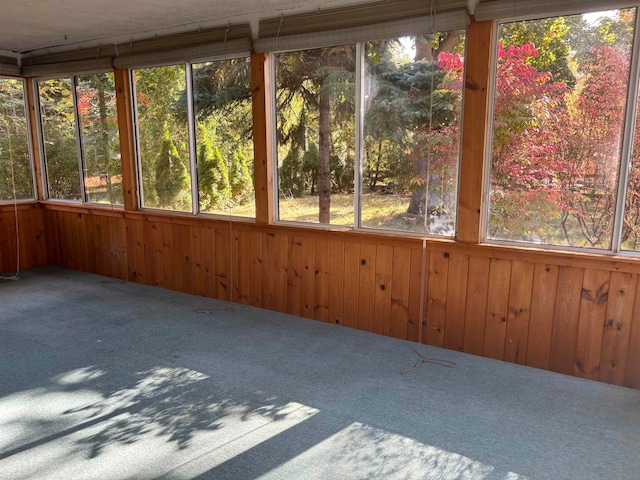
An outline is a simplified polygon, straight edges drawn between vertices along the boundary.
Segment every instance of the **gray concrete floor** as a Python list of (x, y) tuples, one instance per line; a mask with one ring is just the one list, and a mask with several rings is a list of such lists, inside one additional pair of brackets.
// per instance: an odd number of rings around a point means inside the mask
[(422, 354), (456, 362), (455, 369), (425, 363), (409, 374), (400, 374), (416, 362), (415, 344), (300, 318), (47, 266), (21, 273), (21, 280), (0, 282), (0, 478), (5, 479), (366, 479), (640, 479), (640, 392), (430, 347), (421, 347)]

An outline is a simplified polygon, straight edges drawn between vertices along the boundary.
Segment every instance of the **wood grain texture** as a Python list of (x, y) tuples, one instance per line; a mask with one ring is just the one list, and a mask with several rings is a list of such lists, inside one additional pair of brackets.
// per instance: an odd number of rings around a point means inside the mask
[(551, 349), (549, 364), (551, 370), (572, 375), (574, 371), (576, 352), (576, 342), (580, 310), (584, 269), (571, 267), (560, 267), (558, 273), (558, 287), (556, 293)]
[(545, 369), (549, 368), (551, 345), (558, 278), (558, 266), (540, 263), (535, 265), (532, 289), (532, 298), (527, 348), (527, 357), (526, 364), (530, 366)]
[[(291, 229), (202, 218), (195, 222), (148, 212), (144, 214), (63, 206), (59, 211), (49, 206), (23, 209), (20, 213), (25, 233), (41, 253), (20, 255), (23, 261), (43, 260), (59, 265), (225, 300), (230, 300), (232, 283), (237, 290), (235, 301), (300, 315), (304, 312), (311, 318), (409, 340), (418, 341), (419, 319), (424, 318), (423, 336), (448, 348), (633, 387), (640, 388), (640, 306), (637, 273), (570, 266), (512, 258), (511, 252), (491, 258), (481, 255), (453, 253), (427, 240), (422, 251), (421, 242), (408, 243), (404, 237), (393, 247), (387, 237), (382, 242), (344, 240), (302, 230), (291, 236)], [(0, 239), (2, 266), (6, 255), (16, 251), (9, 236)], [(0, 210), (0, 227), (12, 233), (10, 211)], [(40, 232), (47, 232), (48, 249)]]
[(526, 359), (528, 344), (529, 323), (534, 271), (535, 265), (531, 263), (518, 261), (513, 261), (511, 269), (511, 278), (508, 309), (506, 338), (505, 345), (504, 360), (514, 363), (526, 364)]

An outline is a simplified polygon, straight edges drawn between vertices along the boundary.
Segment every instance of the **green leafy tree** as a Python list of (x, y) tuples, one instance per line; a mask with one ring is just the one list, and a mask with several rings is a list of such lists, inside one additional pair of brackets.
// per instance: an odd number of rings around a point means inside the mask
[(168, 127), (165, 127), (160, 150), (155, 161), (155, 189), (161, 207), (169, 207), (173, 205), (179, 195), (189, 184), (189, 178), (187, 170), (169, 133)]
[(33, 197), (33, 185), (28, 146), (24, 105), (24, 95), (22, 81), (12, 79), (0, 79), (0, 200), (10, 200), (14, 198), (21, 199)]

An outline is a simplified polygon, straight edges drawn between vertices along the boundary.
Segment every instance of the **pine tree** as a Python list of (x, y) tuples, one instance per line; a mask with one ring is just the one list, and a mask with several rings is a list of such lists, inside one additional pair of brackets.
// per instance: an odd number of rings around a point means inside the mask
[(169, 133), (168, 127), (165, 125), (163, 138), (160, 151), (155, 161), (155, 187), (160, 205), (164, 207), (172, 207), (173, 203), (180, 192), (189, 186), (189, 178), (186, 167), (180, 158), (176, 147)]
[(230, 197), (229, 182), (229, 175), (227, 167), (217, 146), (212, 145), (208, 138), (203, 138), (200, 144), (200, 149), (198, 155), (199, 185), (202, 207), (203, 209), (222, 208), (226, 205)]
[(251, 197), (253, 193), (253, 186), (245, 155), (238, 149), (233, 155), (229, 170), (229, 178), (231, 194), (232, 199), (238, 204), (242, 204), (248, 201)]

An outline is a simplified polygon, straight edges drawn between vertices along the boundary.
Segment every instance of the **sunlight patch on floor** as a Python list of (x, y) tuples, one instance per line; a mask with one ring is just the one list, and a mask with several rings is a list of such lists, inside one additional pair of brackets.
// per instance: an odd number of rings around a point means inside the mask
[(316, 479), (339, 478), (345, 479), (358, 478), (377, 478), (392, 479), (423, 478), (431, 480), (480, 480), (488, 478), (498, 480), (526, 480), (526, 478), (513, 472), (496, 472), (493, 467), (459, 454), (421, 443), (411, 438), (355, 422), (288, 462), (260, 477), (264, 480), (270, 479), (295, 478)]

